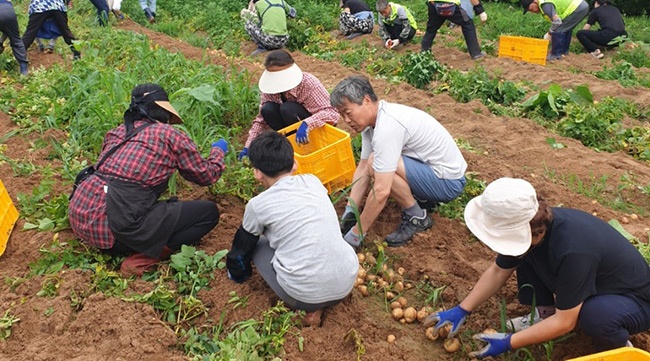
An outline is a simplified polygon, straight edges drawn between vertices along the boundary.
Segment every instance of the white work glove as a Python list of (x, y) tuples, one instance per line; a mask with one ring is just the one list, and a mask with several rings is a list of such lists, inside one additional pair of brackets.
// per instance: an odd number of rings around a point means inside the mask
[(391, 48), (392, 42), (392, 40), (391, 39), (387, 39), (385, 43), (385, 47), (387, 48)]
[(483, 13), (479, 14), (479, 19), (480, 17), (481, 22), (486, 22), (488, 18), (488, 16), (486, 12), (481, 12)]
[(392, 40), (392, 41), (390, 45), (390, 49), (393, 49), (398, 46), (400, 42), (399, 39), (396, 39)]

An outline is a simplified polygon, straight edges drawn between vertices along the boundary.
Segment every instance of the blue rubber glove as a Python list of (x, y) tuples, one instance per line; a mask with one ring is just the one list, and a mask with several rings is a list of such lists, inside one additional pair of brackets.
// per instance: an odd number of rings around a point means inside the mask
[(224, 154), (227, 153), (228, 149), (228, 144), (226, 140), (222, 138), (218, 141), (211, 144), (213, 148), (217, 147), (223, 150)]
[(512, 348), (510, 343), (512, 334), (501, 333), (487, 334), (475, 334), (472, 339), (480, 340), (488, 343), (484, 348), (479, 351), (471, 352), (468, 356), (472, 358), (482, 358), (492, 356), (496, 356), (511, 350)]
[(352, 246), (357, 248), (360, 244), (363, 238), (361, 235), (358, 235), (353, 232), (354, 227), (353, 229), (352, 227), (344, 236), (344, 240)]
[(237, 158), (239, 162), (240, 161), (245, 157), (248, 157), (248, 148), (244, 148), (239, 154)]
[(445, 311), (438, 312), (430, 315), (424, 320), (423, 325), (425, 328), (434, 325), (436, 330), (447, 324), (451, 324), (452, 328), (447, 338), (452, 338), (459, 330), (459, 329), (465, 321), (466, 318), (471, 312), (464, 310), (459, 304), (453, 308), (449, 310)]
[(302, 121), (296, 132), (296, 140), (297, 144), (305, 144), (309, 143), (308, 137), (309, 127), (307, 123), (308, 122)]

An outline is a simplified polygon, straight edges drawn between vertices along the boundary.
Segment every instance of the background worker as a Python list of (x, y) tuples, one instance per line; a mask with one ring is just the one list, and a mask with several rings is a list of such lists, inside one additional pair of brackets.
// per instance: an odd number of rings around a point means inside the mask
[(339, 231), (336, 212), (325, 188), (317, 177), (311, 174), (291, 175), (297, 166), (294, 160), (294, 151), (291, 144), (284, 135), (270, 130), (259, 135), (250, 145), (250, 158), (255, 178), (267, 189), (248, 202), (241, 225), (235, 235), (231, 249), (227, 255), (226, 261), (229, 277), (240, 284), (252, 275), (251, 261), (268, 285), (290, 308), (305, 311), (304, 325), (319, 327), (323, 308), (339, 304), (351, 291), (356, 279), (359, 265), (355, 251), (343, 239)]
[(262, 132), (269, 129), (280, 130), (297, 122), (301, 122), (296, 132), (296, 143), (305, 144), (309, 142), (308, 134), (311, 129), (321, 127), (327, 124), (336, 125), (340, 116), (330, 104), (329, 93), (318, 79), (310, 73), (302, 72), (292, 57), (287, 51), (281, 49), (272, 51), (268, 54), (265, 60), (265, 70), (259, 80), (258, 85), (261, 93), (260, 98), (259, 112), (253, 121), (244, 149), (240, 152), (238, 159), (248, 156), (248, 148), (252, 141)]
[(245, 22), (245, 29), (257, 46), (256, 50), (252, 52), (252, 56), (271, 50), (278, 49), (285, 47), (289, 40), (289, 36), (286, 17), (296, 18), (296, 10), (283, 0), (250, 0), (248, 8), (242, 10), (241, 15)]
[(20, 71), (21, 75), (27, 75), (29, 62), (27, 56), (26, 48), (20, 36), (17, 18), (13, 5), (9, 0), (0, 0), (0, 33), (3, 33), (0, 37), (0, 53), (2, 53), (4, 49), (3, 43), (6, 36), (9, 38), (13, 54), (20, 67)]
[[(460, 26), (470, 55), (472, 59), (478, 59), (484, 57), (485, 53), (481, 51), (478, 40), (474, 23), (472, 19), (461, 5), (461, 0), (430, 0), (427, 2), (428, 12), (428, 18), (426, 30), (421, 43), (421, 51), (425, 52), (430, 50), (438, 30), (444, 23), (447, 20)], [(487, 14), (479, 0), (472, 0), (474, 12), (479, 16), (482, 22), (487, 21)]]
[(544, 199), (538, 196), (532, 185), (523, 179), (501, 178), (489, 184), (481, 196), (476, 197), (467, 204), (464, 215), (466, 225), (479, 240), (498, 254), (495, 261), (483, 274), (467, 296), (459, 305), (449, 310), (435, 313), (427, 317), (423, 323), (426, 328), (435, 324), (437, 329), (446, 324), (453, 325), (449, 337), (455, 335), (469, 314), (497, 292), (516, 270), (520, 303), (527, 305), (537, 304), (531, 315), (511, 319), (507, 325), (515, 333), (478, 334), (473, 337), (488, 343), (482, 350), (470, 353), (470, 357), (494, 356), (516, 349), (552, 340), (573, 330), (579, 325), (583, 333), (590, 337), (597, 352), (626, 346), (630, 335), (650, 329), (650, 267), (636, 248), (612, 226), (590, 214), (575, 209), (550, 207)]
[(379, 34), (383, 41), (386, 48), (392, 49), (396, 49), (400, 44), (404, 45), (414, 38), (417, 28), (417, 23), (409, 10), (405, 6), (385, 0), (378, 0), (376, 3), (376, 8), (379, 13), (378, 22), (378, 26)]
[(589, 10), (589, 5), (583, 0), (521, 0), (524, 14), (529, 11), (535, 13), (541, 13), (545, 18), (551, 22), (550, 30), (544, 35), (544, 39), (549, 39), (551, 43), (551, 50), (546, 60), (554, 60), (561, 59), (562, 56), (568, 54), (573, 30), (582, 20), (587, 14)]
[(348, 40), (350, 40), (359, 36), (372, 33), (374, 25), (374, 16), (369, 6), (362, 0), (341, 0), (340, 6), (342, 9), (339, 19), (339, 27), (342, 35), (346, 36)]
[(74, 60), (79, 59), (81, 55), (72, 42), (77, 39), (72, 33), (68, 25), (67, 8), (66, 3), (62, 0), (31, 0), (28, 9), (29, 18), (26, 30), (22, 38), (25, 48), (29, 49), (42, 26), (47, 19), (53, 19), (54, 23), (60, 32), (64, 40), (68, 45), (72, 51)]
[[(619, 9), (612, 5), (609, 0), (595, 0), (594, 5), (594, 9), (589, 15), (587, 22), (582, 29), (577, 32), (576, 36), (585, 49), (593, 56), (598, 59), (602, 59), (604, 55), (598, 47), (617, 46), (619, 43), (610, 44), (614, 38), (621, 36), (627, 36), (624, 21)], [(597, 23), (601, 26), (599, 30), (591, 30), (591, 27)]]
[[(346, 241), (356, 247), (361, 241), (387, 203), (389, 196), (394, 198), (402, 210), (402, 220), (397, 229), (385, 238), (388, 246), (397, 247), (405, 245), (415, 233), (425, 231), (434, 224), (427, 205), (423, 208), (418, 202), (434, 204), (451, 201), (461, 194), (466, 183), (464, 175), (467, 165), (452, 136), (436, 119), (421, 110), (398, 104), (379, 101), (368, 79), (362, 76), (351, 76), (338, 83), (331, 95), (331, 103), (339, 112), (343, 120), (355, 131), (362, 134), (362, 144), (360, 160), (354, 174), (348, 204), (342, 218), (342, 232)], [(364, 208), (357, 223), (353, 206), (359, 207), (368, 190)]]

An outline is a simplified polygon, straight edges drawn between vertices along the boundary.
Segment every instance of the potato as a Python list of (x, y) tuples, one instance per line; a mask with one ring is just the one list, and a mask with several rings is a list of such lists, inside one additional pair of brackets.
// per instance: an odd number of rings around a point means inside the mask
[(367, 272), (364, 268), (360, 267), (358, 270), (357, 275), (357, 277), (364, 279), (366, 278)]
[(424, 307), (418, 311), (417, 314), (417, 318), (418, 322), (423, 322), (426, 317), (427, 317), (428, 313), (426, 309)]
[(360, 285), (364, 284), (364, 280), (361, 278), (356, 278), (354, 286), (356, 287)]
[(370, 281), (375, 281), (377, 278), (377, 276), (373, 274), (367, 274), (366, 277), (367, 280)]
[(397, 273), (400, 275), (404, 275), (405, 273), (405, 269), (403, 267), (399, 267), (397, 270)]
[(387, 342), (389, 343), (393, 343), (396, 339), (396, 337), (394, 335), (390, 334), (387, 337)]
[(452, 325), (448, 324), (438, 329), (439, 336), (442, 338), (444, 338), (448, 336), (451, 331), (452, 327)]
[(399, 281), (400, 282), (396, 282), (393, 287), (394, 291), (400, 293), (404, 290), (404, 286), (403, 282)]
[(412, 307), (409, 307), (404, 310), (404, 319), (405, 319), (407, 323), (411, 323), (415, 321), (417, 318), (417, 311), (416, 309)]
[(394, 308), (391, 313), (393, 318), (398, 321), (403, 318), (404, 314), (404, 312), (402, 308)]
[(385, 277), (389, 282), (395, 282), (396, 276), (395, 272), (391, 269), (390, 269), (386, 272)]
[(487, 328), (481, 333), (486, 334), (494, 334), (498, 333), (498, 331), (492, 328)]
[(359, 287), (358, 285), (358, 289), (362, 296), (367, 297), (369, 294), (368, 287), (364, 285), (360, 285)]
[(401, 296), (396, 300), (401, 304), (402, 308), (404, 308), (408, 305), (408, 301), (405, 297)]
[(621, 222), (622, 224), (626, 224), (630, 223), (630, 222), (628, 218), (624, 216), (623, 218), (622, 216)]
[(635, 221), (639, 219), (638, 215), (633, 213), (634, 214), (630, 214), (630, 219), (635, 220)]
[(372, 254), (368, 253), (367, 255), (366, 253), (366, 261), (369, 265), (374, 266), (376, 263), (376, 259)]
[(430, 327), (425, 330), (425, 335), (427, 338), (428, 339), (433, 341), (439, 338), (438, 332), (435, 331), (434, 327)]
[(406, 324), (406, 320), (403, 318), (398, 321), (402, 324)]
[(406, 283), (405, 287), (407, 288), (405, 289), (410, 289), (414, 286), (410, 283)]
[(393, 301), (390, 305), (391, 309), (401, 308), (401, 304), (399, 302), (395, 301)]
[(387, 293), (386, 291), (386, 299), (391, 300), (395, 298), (395, 294), (392, 292), (388, 291)]
[(358, 261), (359, 263), (363, 263), (365, 261), (366, 257), (363, 253), (358, 253), (357, 256), (358, 257)]
[(446, 351), (450, 353), (452, 353), (457, 352), (460, 348), (460, 344), (459, 340), (455, 338), (450, 338), (452, 339), (446, 339), (444, 342), (443, 346)]

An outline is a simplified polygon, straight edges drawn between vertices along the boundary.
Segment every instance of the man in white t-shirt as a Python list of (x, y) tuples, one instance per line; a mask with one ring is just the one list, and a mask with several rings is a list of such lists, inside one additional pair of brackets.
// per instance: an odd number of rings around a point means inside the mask
[(311, 174), (291, 175), (296, 167), (293, 148), (285, 136), (273, 131), (267, 131), (255, 138), (249, 147), (249, 159), (254, 168), (254, 177), (267, 189), (248, 202), (241, 225), (236, 233), (226, 261), (229, 277), (237, 283), (244, 282), (251, 274), (251, 260), (255, 265), (257, 270), (272, 289), (290, 308), (305, 311), (304, 324), (311, 326), (319, 325), (323, 308), (335, 305), (343, 300), (352, 290), (359, 266), (355, 250), (344, 241), (340, 231), (336, 212), (327, 191), (318, 178)]
[[(348, 204), (341, 220), (341, 230), (346, 241), (354, 246), (358, 245), (385, 205), (389, 196), (393, 197), (402, 208), (402, 221), (397, 230), (386, 237), (387, 246), (398, 247), (408, 243), (414, 234), (430, 228), (434, 223), (428, 212), (440, 202), (449, 202), (461, 194), (466, 183), (464, 175), (467, 165), (453, 138), (443, 126), (430, 115), (420, 110), (400, 104), (379, 101), (368, 79), (362, 76), (350, 76), (337, 85), (330, 96), (331, 103), (339, 112), (343, 120), (354, 130), (362, 134), (362, 147), (360, 161), (355, 172)], [(370, 188), (363, 211), (357, 220), (353, 210), (354, 206), (359, 206), (367, 189)]]

